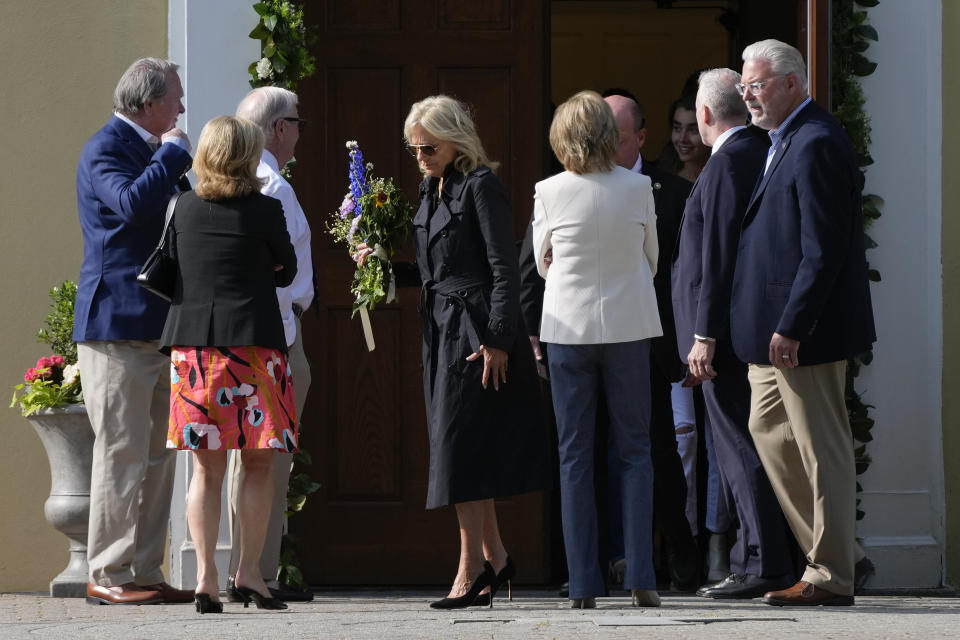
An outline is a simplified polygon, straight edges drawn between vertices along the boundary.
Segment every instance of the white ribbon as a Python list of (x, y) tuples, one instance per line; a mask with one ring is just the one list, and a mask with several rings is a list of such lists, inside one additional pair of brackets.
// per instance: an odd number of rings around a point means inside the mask
[(390, 303), (396, 299), (396, 292), (395, 279), (392, 270), (389, 265), (389, 257), (383, 247), (376, 243), (373, 248), (374, 249), (372, 255), (377, 257), (387, 264), (387, 268), (390, 273), (390, 279), (387, 285), (387, 290), (385, 302)]
[(366, 306), (359, 307), (363, 331), (368, 351), (373, 351), (375, 348), (375, 344), (368, 310)]

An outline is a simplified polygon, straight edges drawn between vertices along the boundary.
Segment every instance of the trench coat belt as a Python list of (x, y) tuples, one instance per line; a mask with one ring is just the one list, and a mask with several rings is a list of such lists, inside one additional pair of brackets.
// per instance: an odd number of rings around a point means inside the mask
[(428, 280), (423, 283), (419, 304), (419, 310), (422, 314), (426, 311), (427, 299), (430, 292), (446, 297), (449, 302), (458, 306), (467, 317), (467, 332), (470, 345), (474, 352), (478, 352), (481, 344), (479, 326), (485, 325), (485, 321), (476, 317), (476, 310), (471, 310), (470, 306), (466, 304), (466, 298), (470, 290), (486, 285), (486, 281), (470, 276), (453, 276), (440, 281)]

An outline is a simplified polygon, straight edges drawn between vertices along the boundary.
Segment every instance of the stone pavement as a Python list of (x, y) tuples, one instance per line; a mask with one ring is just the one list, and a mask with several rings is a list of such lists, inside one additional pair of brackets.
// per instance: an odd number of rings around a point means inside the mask
[(191, 605), (123, 606), (90, 606), (81, 599), (53, 599), (41, 594), (0, 594), (0, 639), (98, 639), (121, 640), (156, 639), (307, 639), (330, 638), (359, 639), (597, 639), (646, 638), (723, 639), (842, 638), (847, 639), (960, 638), (960, 597), (922, 597), (903, 595), (858, 595), (856, 607), (776, 608), (757, 601), (727, 602), (667, 594), (660, 609), (633, 609), (627, 597), (600, 598), (596, 610), (576, 611), (568, 608), (568, 602), (555, 597), (552, 591), (516, 590), (512, 603), (498, 596), (493, 609), (479, 608), (448, 612), (431, 610), (427, 605), (440, 591), (408, 590), (320, 591), (313, 603), (292, 603), (288, 611), (276, 612), (245, 609), (239, 604), (225, 603), (225, 614), (198, 616)]

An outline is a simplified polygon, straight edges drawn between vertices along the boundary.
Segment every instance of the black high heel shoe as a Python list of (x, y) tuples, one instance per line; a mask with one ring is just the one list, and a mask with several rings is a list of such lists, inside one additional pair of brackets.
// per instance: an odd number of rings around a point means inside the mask
[(212, 600), (210, 595), (205, 593), (195, 593), (194, 596), (195, 607), (197, 612), (201, 614), (210, 613), (222, 613), (223, 609), (222, 602), (218, 601)]
[[(461, 596), (453, 598), (447, 597), (429, 604), (431, 608), (440, 609), (448, 609), (465, 608), (471, 606), (478, 595), (483, 589), (494, 584), (498, 576), (488, 562), (484, 562), (484, 571), (474, 581), (467, 593)], [(488, 606), (492, 609), (492, 597)]]
[(507, 560), (503, 569), (496, 574), (496, 580), (491, 586), (490, 593), (478, 595), (471, 606), (488, 606), (491, 598), (495, 595), (505, 581), (507, 585), (508, 595), (508, 600), (512, 602), (512, 580), (516, 574), (516, 568), (511, 558), (507, 555)]
[(257, 609), (283, 610), (288, 608), (284, 602), (274, 597), (266, 597), (251, 588), (240, 586), (235, 584), (235, 591), (241, 598), (243, 602), (244, 608), (247, 608), (251, 600), (255, 602)]

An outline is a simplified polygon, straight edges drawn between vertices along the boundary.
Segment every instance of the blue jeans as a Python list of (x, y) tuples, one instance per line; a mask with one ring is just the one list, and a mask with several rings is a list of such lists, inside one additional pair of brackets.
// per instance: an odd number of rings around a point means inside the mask
[(610, 419), (610, 435), (616, 444), (622, 499), (623, 529), (627, 570), (624, 580), (624, 589), (655, 589), (652, 546), (653, 475), (650, 454), (649, 424), (650, 420), (649, 340), (620, 343), (584, 345), (547, 344), (547, 349), (558, 435), (562, 522), (569, 573), (570, 599), (600, 596), (605, 592), (603, 573), (598, 562), (598, 528), (594, 489), (594, 438), (598, 393), (605, 393)]

